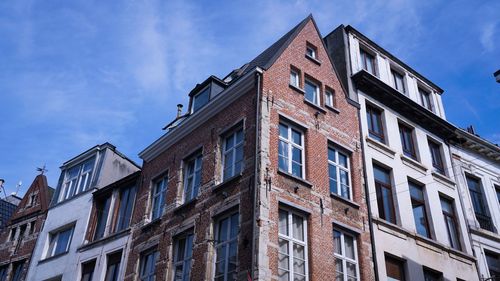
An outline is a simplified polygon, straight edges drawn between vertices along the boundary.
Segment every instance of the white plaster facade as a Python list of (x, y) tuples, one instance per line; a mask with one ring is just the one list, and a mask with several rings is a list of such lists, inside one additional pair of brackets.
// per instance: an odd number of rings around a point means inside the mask
[[(120, 153), (109, 142), (92, 148), (63, 164), (61, 168), (61, 176), (43, 227), (34, 250), (26, 280), (34, 281), (49, 280), (60, 280), (65, 281), (80, 280), (81, 272), (81, 262), (89, 259), (98, 257), (96, 264), (94, 277), (100, 277), (99, 281), (106, 267), (106, 254), (127, 247), (128, 236), (117, 239), (101, 247), (95, 247), (91, 250), (81, 251), (81, 247), (88, 242), (85, 238), (92, 208), (93, 196), (92, 192), (118, 180), (140, 169), (137, 165)], [(95, 156), (95, 160), (89, 188), (67, 199), (61, 199), (64, 191), (64, 185), (67, 180), (67, 170)], [(48, 251), (51, 238), (57, 231), (69, 227), (73, 227), (69, 245), (64, 253), (58, 255), (50, 256)], [(125, 262), (121, 262), (120, 274), (124, 273)], [(126, 256), (122, 256), (122, 261), (126, 261)], [(127, 254), (127, 248), (122, 252)]]
[[(329, 49), (337, 68), (347, 73), (340, 73), (345, 76), (344, 84), (350, 96), (359, 102), (366, 176), (366, 185), (372, 218), (372, 232), (376, 254), (377, 271), (379, 280), (387, 280), (386, 256), (400, 261), (403, 266), (405, 280), (415, 281), (424, 280), (424, 270), (432, 271), (440, 275), (443, 280), (479, 280), (457, 188), (455, 183), (450, 154), (450, 148), (443, 134), (436, 134), (430, 121), (445, 123), (445, 113), (440, 95), (442, 90), (351, 27), (341, 26), (325, 38)], [(379, 200), (374, 175), (374, 164), (390, 171), (390, 182), (395, 219), (392, 223), (382, 218), (378, 206)], [(424, 199), (430, 237), (426, 237), (417, 233), (414, 217), (412, 201), (409, 190), (409, 181), (416, 183), (423, 188)], [(441, 205), (441, 197), (453, 201), (461, 249), (452, 249)], [(384, 139), (383, 143), (369, 136), (367, 116), (367, 103), (381, 112)], [(411, 128), (416, 157), (415, 160), (404, 155), (400, 133), (399, 124), (403, 124)], [(444, 170), (444, 176), (434, 169), (429, 146), (429, 140), (439, 144)], [(375, 76), (363, 70), (360, 49), (374, 57)], [(403, 76), (405, 92), (397, 92), (390, 69), (395, 70)], [(423, 107), (419, 87), (430, 93), (432, 112)], [(359, 73), (372, 81), (369, 85), (363, 84), (366, 80), (355, 80)], [(426, 124), (413, 116), (417, 112), (425, 118)], [(393, 99), (399, 101), (399, 105), (394, 105)], [(378, 95), (380, 91), (385, 91), (383, 96)], [(339, 60), (347, 65), (339, 65)], [(410, 106), (411, 110), (406, 109), (406, 105)]]
[[(493, 265), (491, 259), (489, 266), (486, 256), (495, 257), (498, 264), (500, 253), (500, 206), (499, 202), (500, 196), (500, 156), (500, 148), (490, 145), (484, 141), (478, 140), (478, 137), (463, 131), (462, 134), (469, 140), (465, 144), (452, 146), (452, 163), (454, 168), (456, 180), (463, 202), (465, 219), (469, 229), (474, 253), (477, 259), (480, 277), (484, 280), (496, 277), (490, 273), (490, 269), (498, 273), (500, 268), (488, 268)], [(471, 193), (467, 181), (467, 176), (476, 179), (480, 184), (483, 206), (486, 210), (487, 215), (490, 219), (491, 226), (487, 223), (481, 226), (476, 215), (472, 201)], [(496, 153), (497, 157), (491, 157)], [(497, 274), (496, 278), (500, 278)], [(486, 149), (488, 146), (490, 150)]]

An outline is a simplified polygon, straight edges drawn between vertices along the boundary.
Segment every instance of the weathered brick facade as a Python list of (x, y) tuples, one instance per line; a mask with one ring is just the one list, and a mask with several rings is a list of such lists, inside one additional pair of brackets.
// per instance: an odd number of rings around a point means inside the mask
[(33, 182), (23, 198), (9, 221), (7, 227), (0, 233), (0, 272), (5, 272), (6, 280), (12, 280), (16, 268), (22, 266), (20, 271), (20, 280), (25, 280), (25, 278), (32, 254), (40, 231), (46, 218), (48, 208), (53, 191), (47, 184), (47, 178), (43, 175), (38, 175)]
[[(307, 219), (308, 280), (335, 280), (335, 259), (333, 253), (333, 227), (348, 231), (356, 237), (360, 280), (373, 280), (368, 216), (362, 180), (362, 161), (357, 107), (353, 101), (349, 102), (339, 82), (312, 17), (308, 17), (262, 54), (240, 70), (239, 74), (220, 95), (226, 95), (207, 104), (205, 108), (188, 117), (181, 124), (141, 153), (143, 160), (142, 183), (139, 188), (132, 223), (132, 244), (126, 271), (125, 280), (137, 280), (140, 269), (141, 254), (153, 248), (159, 252), (155, 270), (157, 280), (173, 280), (173, 237), (185, 231), (191, 231), (194, 235), (191, 269), (191, 280), (212, 280), (214, 275), (214, 247), (217, 218), (231, 212), (239, 212), (237, 280), (278, 280), (278, 211), (282, 207), (300, 211)], [(304, 133), (305, 178), (300, 179), (278, 170), (278, 147), (279, 123), (284, 120), (302, 128)], [(222, 183), (222, 141), (225, 132), (235, 126), (242, 126), (244, 133), (244, 168), (242, 174)], [(334, 145), (348, 152), (350, 160), (350, 184), (352, 188), (352, 200), (346, 200), (330, 193), (328, 167), (328, 145)], [(201, 184), (196, 199), (181, 204), (184, 180), (184, 159), (201, 150), (203, 157)], [(304, 91), (289, 85), (291, 66), (300, 71), (300, 84), (303, 89), (305, 75), (320, 86), (321, 104), (317, 106), (305, 101)], [(169, 175), (165, 209), (160, 219), (151, 221), (152, 190), (155, 179)], [(325, 106), (324, 94), (326, 87), (335, 93), (333, 107)], [(305, 56), (307, 44), (316, 48), (317, 60)], [(221, 105), (221, 98), (228, 98), (238, 92), (239, 98)], [(197, 122), (201, 114), (207, 114), (207, 118)], [(210, 113), (216, 105), (219, 111)]]

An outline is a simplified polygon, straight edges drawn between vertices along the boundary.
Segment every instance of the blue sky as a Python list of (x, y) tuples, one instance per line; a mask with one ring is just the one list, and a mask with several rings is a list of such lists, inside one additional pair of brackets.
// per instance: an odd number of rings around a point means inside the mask
[(324, 36), (340, 24), (352, 25), (445, 90), (443, 97), (448, 120), (462, 127), (473, 124), (480, 135), (500, 144), (500, 84), (495, 83), (492, 73), (500, 68), (500, 1), (407, 1), (403, 0), (281, 1), (92, 1), (86, 0), (64, 1), (0, 1), (0, 178), (5, 178), (7, 193), (14, 191), (17, 183), (22, 180), (21, 194), (28, 188), (37, 173), (35, 168), (47, 164), (49, 185), (55, 186), (59, 176), (59, 165), (97, 143), (111, 142), (121, 151), (139, 163), (138, 153), (162, 134), (161, 128), (175, 116), (177, 103), (187, 104), (187, 94), (196, 84), (212, 74), (222, 77), (253, 58), (311, 12)]

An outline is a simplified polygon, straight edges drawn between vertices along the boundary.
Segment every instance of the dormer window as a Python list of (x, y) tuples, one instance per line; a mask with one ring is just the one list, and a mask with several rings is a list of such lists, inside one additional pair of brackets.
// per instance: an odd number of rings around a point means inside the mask
[(66, 171), (65, 178), (62, 191), (62, 196), (60, 201), (68, 199), (72, 197), (77, 194), (87, 190), (90, 186), (95, 162), (95, 157), (92, 157), (84, 162), (70, 168)]
[(201, 108), (209, 102), (210, 96), (210, 87), (207, 87), (202, 91), (194, 96), (193, 99), (192, 111), (193, 113), (197, 111), (197, 110)]
[(405, 91), (404, 77), (401, 73), (393, 69), (391, 69), (391, 73), (393, 81), (394, 88), (400, 92), (404, 94), (405, 94), (406, 90)]
[(418, 89), (421, 101), (421, 105), (427, 109), (431, 111), (433, 111), (431, 99), (431, 93), (419, 87)]
[(375, 58), (374, 56), (363, 49), (360, 49), (361, 63), (362, 68), (373, 75), (376, 75), (375, 68)]

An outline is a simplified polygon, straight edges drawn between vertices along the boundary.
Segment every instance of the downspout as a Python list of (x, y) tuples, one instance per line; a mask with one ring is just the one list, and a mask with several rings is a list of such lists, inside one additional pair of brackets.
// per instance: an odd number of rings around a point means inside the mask
[(259, 157), (259, 147), (260, 149), (259, 141), (260, 137), (259, 133), (260, 117), (260, 106), (261, 84), (261, 78), (262, 70), (259, 68), (257, 68), (256, 73), (256, 86), (257, 90), (256, 105), (255, 128), (255, 144), (254, 167), (254, 183), (252, 211), (252, 221), (252, 252), (251, 275), (251, 280), (255, 280), (255, 267), (257, 262), (256, 253), (256, 242), (258, 235), (256, 235), (256, 225), (257, 221), (256, 212), (256, 207), (259, 189), (259, 185), (258, 182), (259, 178), (258, 173), (259, 169), (258, 166), (260, 162), (258, 161)]
[[(365, 192), (365, 198), (367, 206), (368, 212), (368, 219), (370, 234), (372, 253), (372, 257), (374, 270), (375, 280), (379, 281), (378, 270), (377, 254), (376, 253), (375, 240), (373, 228), (373, 224), (371, 208), (371, 204), (369, 196), (368, 181), (366, 172), (366, 168), (367, 167), (363, 167), (363, 173)], [(361, 129), (362, 129), (360, 108), (357, 109), (359, 127), (360, 131), (360, 138), (362, 155), (363, 165), (364, 166), (366, 165), (366, 158), (364, 146), (364, 142), (363, 135)]]

